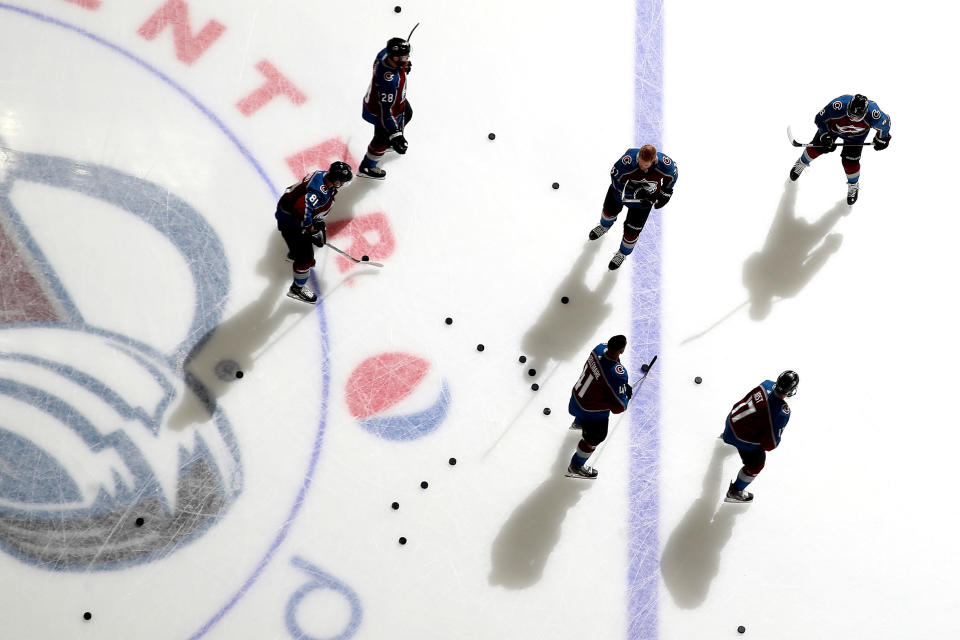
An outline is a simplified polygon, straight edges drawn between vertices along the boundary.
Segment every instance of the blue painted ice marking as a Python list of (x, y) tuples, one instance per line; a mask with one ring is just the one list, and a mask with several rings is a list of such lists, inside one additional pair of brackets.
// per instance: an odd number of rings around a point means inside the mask
[[(291, 637), (297, 640), (347, 640), (355, 635), (362, 621), (363, 611), (359, 597), (351, 588), (338, 579), (299, 557), (295, 557), (291, 560), (293, 565), (303, 570), (310, 576), (310, 580), (293, 593), (287, 603), (285, 617), (287, 629)], [(320, 589), (329, 589), (339, 594), (348, 602), (350, 609), (350, 619), (342, 632), (337, 635), (326, 638), (319, 638), (310, 635), (301, 628), (297, 620), (297, 612), (304, 598), (310, 593)]]

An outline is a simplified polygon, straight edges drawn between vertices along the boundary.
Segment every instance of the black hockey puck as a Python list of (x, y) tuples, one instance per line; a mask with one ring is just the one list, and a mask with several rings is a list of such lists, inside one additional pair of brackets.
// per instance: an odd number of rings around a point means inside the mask
[(477, 350), (478, 351), (483, 352), (485, 348), (483, 344), (478, 344), (476, 348)]
[(394, 9), (395, 13), (400, 13), (401, 11), (401, 7), (399, 6), (395, 6)]
[(93, 615), (89, 612), (84, 612), (83, 615), (83, 619), (88, 621), (91, 620), (92, 616)]
[(488, 139), (490, 140), (494, 140), (496, 137), (495, 133), (492, 133), (492, 132), (488, 134)]
[(641, 373), (647, 373), (649, 370), (649, 365), (645, 363), (641, 365)]
[(518, 359), (521, 364), (526, 362), (527, 360), (526, 356), (522, 355)]
[(528, 370), (528, 375), (532, 377), (536, 375), (536, 370), (532, 368)]
[(741, 634), (745, 633), (745, 627), (741, 625), (742, 626), (738, 626), (737, 631)]
[(361, 261), (365, 261), (363, 262), (369, 261), (369, 257), (368, 255), (364, 255), (361, 257)]
[(531, 389), (534, 391), (538, 391), (540, 387), (539, 388), (539, 384), (535, 383), (534, 382), (531, 386)]
[(398, 502), (394, 502), (391, 504), (391, 508), (394, 510), (398, 510), (400, 505), (399, 504)]
[(404, 537), (400, 537), (398, 541), (400, 545), (405, 545), (407, 541), (408, 540)]
[(452, 325), (453, 321), (453, 319), (449, 317), (445, 318), (445, 323), (448, 325)]
[(553, 183), (552, 184), (552, 188), (556, 190), (557, 189), (559, 189), (559, 183), (555, 182)]
[(449, 465), (453, 466), (457, 464), (457, 462), (456, 458), (451, 457), (448, 462), (449, 464)]
[(694, 380), (694, 381), (696, 384), (700, 384), (702, 383), (702, 379), (700, 376), (696, 376)]
[(135, 519), (135, 526), (140, 527), (145, 523), (145, 521), (143, 517), (139, 517)]
[(420, 483), (420, 487), (423, 489), (427, 489), (428, 487), (429, 486), (427, 481), (423, 481)]
[(551, 410), (549, 407), (545, 407), (543, 410), (543, 414), (545, 415), (549, 415), (551, 414)]
[(239, 379), (243, 378), (244, 374), (243, 372), (238, 370), (235, 375), (237, 379)]
[(568, 304), (569, 302), (569, 298), (565, 296), (564, 295), (561, 299), (561, 303), (564, 304)]

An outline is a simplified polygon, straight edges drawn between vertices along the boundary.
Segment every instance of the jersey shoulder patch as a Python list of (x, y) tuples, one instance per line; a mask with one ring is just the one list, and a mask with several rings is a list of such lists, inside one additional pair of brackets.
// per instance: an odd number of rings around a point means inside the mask
[(672, 163), (672, 159), (665, 155), (662, 156), (662, 161), (664, 165), (670, 166)]
[(838, 100), (833, 102), (832, 107), (835, 111), (840, 111), (843, 107), (842, 102)]
[(325, 184), (321, 184), (318, 189), (321, 193), (326, 194), (329, 192), (327, 187)]
[(790, 410), (789, 405), (785, 404), (783, 404), (782, 409), (781, 409), (783, 413), (788, 415), (790, 414)]
[(628, 155), (624, 155), (621, 160), (622, 164), (626, 165), (630, 165), (633, 161), (632, 156)]
[(614, 368), (615, 372), (620, 375), (625, 375), (626, 371), (622, 364), (618, 363), (617, 363)]
[(385, 81), (390, 82), (395, 78), (395, 74), (394, 73), (390, 71), (386, 71), (383, 75)]

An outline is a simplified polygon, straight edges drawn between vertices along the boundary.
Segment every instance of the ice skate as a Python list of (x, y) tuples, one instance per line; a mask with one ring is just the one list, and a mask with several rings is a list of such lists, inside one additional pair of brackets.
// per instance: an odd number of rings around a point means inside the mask
[(361, 165), (356, 175), (370, 179), (379, 180), (385, 179), (386, 171), (376, 166), (369, 167)]
[(790, 169), (789, 177), (791, 181), (796, 181), (807, 166), (802, 160), (797, 160), (795, 164), (791, 170)]
[(577, 431), (582, 430), (582, 425), (580, 425), (575, 421), (573, 421), (568, 429), (572, 431)]
[(317, 300), (317, 295), (305, 286), (297, 286), (296, 284), (292, 284), (287, 292), (287, 296), (294, 299), (311, 304), (315, 304)]
[(590, 241), (596, 240), (605, 234), (610, 228), (602, 225), (598, 225), (590, 231), (588, 237)]
[(855, 182), (856, 183), (847, 183), (847, 204), (852, 206), (856, 202), (858, 197), (859, 183)]
[(753, 498), (753, 494), (745, 491), (738, 491), (734, 490), (734, 483), (731, 482), (727, 493), (725, 497), (724, 501), (728, 503), (734, 503), (743, 504), (752, 502)]
[(294, 258), (292, 252), (288, 252), (286, 255), (286, 258), (285, 258), (287, 262), (293, 262), (294, 260)]
[(615, 270), (619, 268), (623, 262), (626, 256), (622, 252), (618, 251), (611, 260), (608, 266), (608, 270)]
[(586, 465), (577, 467), (570, 464), (565, 475), (568, 477), (582, 479), (595, 479), (598, 475), (598, 471)]

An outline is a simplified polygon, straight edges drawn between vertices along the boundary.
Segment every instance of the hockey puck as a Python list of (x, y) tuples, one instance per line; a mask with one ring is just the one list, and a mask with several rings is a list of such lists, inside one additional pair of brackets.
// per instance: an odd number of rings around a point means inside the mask
[(395, 6), (394, 9), (395, 13), (400, 13), (401, 11), (401, 7), (399, 6)]
[(477, 350), (478, 351), (483, 352), (485, 348), (483, 344), (478, 344), (476, 348)]
[(700, 376), (696, 376), (694, 380), (694, 381), (696, 384), (700, 384), (702, 383), (702, 379)]
[(745, 627), (741, 625), (742, 626), (738, 626), (737, 631), (741, 634), (745, 633)]
[(533, 368), (532, 368), (528, 370), (528, 375), (532, 377), (536, 375), (536, 370)]
[(420, 483), (420, 487), (423, 489), (427, 489), (428, 487), (429, 486), (427, 481), (423, 481)]
[(549, 407), (545, 407), (543, 410), (543, 414), (545, 415), (549, 415), (551, 414), (551, 410)]
[(244, 374), (243, 372), (238, 370), (235, 375), (237, 379), (239, 379), (243, 378)]
[(518, 359), (520, 364), (525, 363), (527, 360), (526, 356), (522, 355)]
[(568, 304), (569, 302), (569, 298), (565, 296), (564, 295), (561, 299), (561, 303), (564, 304)]
[(143, 517), (139, 517), (135, 519), (135, 526), (140, 527), (145, 523), (145, 521)]
[(490, 140), (494, 140), (496, 137), (495, 133), (492, 133), (492, 132), (488, 134), (488, 139)]
[(391, 508), (394, 510), (398, 510), (400, 505), (399, 504), (398, 502), (394, 502), (391, 504)]
[(398, 541), (400, 545), (405, 545), (407, 541), (408, 540), (404, 537), (400, 537)]
[(553, 183), (552, 184), (552, 188), (556, 190), (559, 189), (559, 183), (555, 182)]
[(534, 382), (531, 386), (531, 389), (534, 391), (538, 391), (540, 387), (539, 388), (539, 384), (535, 383)]
[(364, 255), (361, 257), (361, 261), (365, 261), (363, 262), (369, 261), (369, 257), (368, 255)]
[(448, 462), (449, 462), (449, 465), (453, 466), (457, 464), (457, 462), (456, 458), (451, 457)]
[(646, 373), (649, 371), (649, 367), (648, 364), (645, 363), (641, 365), (641, 373)]
[(84, 612), (83, 615), (83, 619), (88, 621), (91, 620), (92, 616), (93, 615), (89, 612)]
[(453, 319), (449, 317), (445, 318), (445, 323), (448, 325), (452, 325), (453, 321)]

